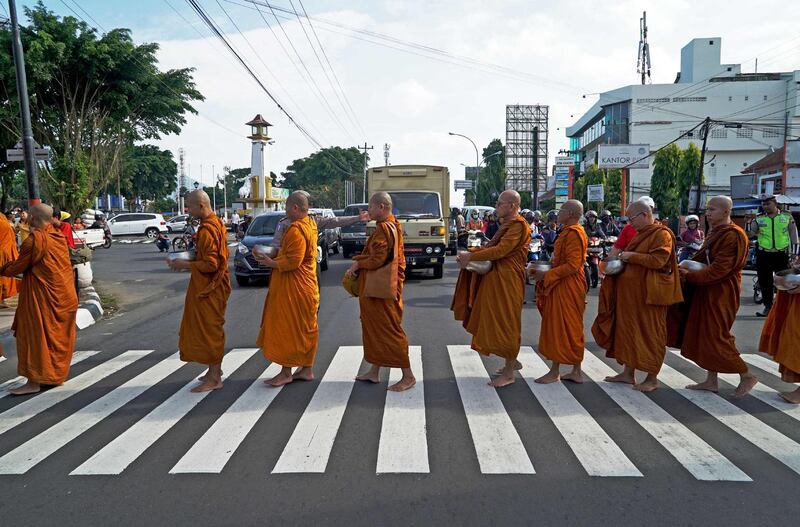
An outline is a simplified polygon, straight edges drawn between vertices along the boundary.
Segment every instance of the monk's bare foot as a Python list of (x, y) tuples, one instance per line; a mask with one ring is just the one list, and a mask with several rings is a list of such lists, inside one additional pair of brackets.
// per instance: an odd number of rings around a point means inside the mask
[(782, 392), (779, 394), (783, 400), (793, 404), (800, 404), (800, 389), (790, 392)]
[(387, 389), (388, 391), (399, 392), (407, 390), (413, 387), (416, 383), (416, 379), (412, 376), (413, 377), (404, 377), (399, 381), (393, 385), (389, 386)]
[[(199, 377), (198, 378), (197, 380), (203, 382), (208, 378), (209, 374), (207, 371), (206, 373)], [(222, 373), (224, 372), (220, 371), (220, 377), (224, 374)]]
[(223, 386), (222, 380), (211, 378), (206, 377), (207, 379), (197, 386), (189, 390), (194, 393), (201, 393), (221, 389)]
[(748, 375), (743, 375), (738, 386), (737, 387), (734, 392), (733, 397), (740, 398), (746, 396), (755, 386), (758, 382), (758, 380), (755, 376), (751, 374), (746, 374)]
[(310, 381), (314, 380), (314, 377), (312, 368), (302, 367), (292, 375), (292, 379), (295, 380), (306, 381)]
[[(515, 360), (513, 368), (517, 371), (522, 369), (523, 367), (521, 363), (517, 360)], [(501, 374), (504, 372), (504, 368), (502, 366), (501, 368), (497, 368), (495, 372), (497, 374)]]
[(581, 372), (571, 372), (561, 376), (561, 381), (568, 381), (573, 382), (581, 385), (584, 381)]
[(30, 394), (37, 393), (41, 390), (41, 386), (37, 383), (29, 381), (22, 386), (8, 390), (9, 393), (13, 395), (25, 395)]
[(488, 384), (496, 388), (507, 386), (515, 382), (513, 371), (510, 375), (501, 374), (491, 381)]
[(266, 385), (267, 384), (273, 387), (278, 387), (283, 386), (292, 382), (293, 378), (291, 374), (287, 374), (282, 372), (272, 378), (264, 381)]
[(634, 375), (624, 372), (614, 376), (609, 376), (605, 377), (605, 382), (613, 382), (631, 384), (635, 384), (635, 380)]
[(697, 384), (691, 384), (686, 386), (687, 389), (696, 390), (702, 390), (709, 391), (714, 393), (718, 393), (718, 382), (710, 380), (705, 381)]
[(658, 380), (646, 380), (641, 383), (632, 385), (632, 389), (642, 392), (650, 392), (655, 391), (658, 387)]
[(359, 381), (363, 381), (370, 382), (376, 384), (380, 383), (379, 374), (375, 372), (370, 371), (362, 375), (358, 375), (355, 379)]
[(548, 384), (556, 382), (560, 380), (560, 375), (558, 371), (549, 371), (548, 373), (534, 380), (534, 382), (541, 384)]

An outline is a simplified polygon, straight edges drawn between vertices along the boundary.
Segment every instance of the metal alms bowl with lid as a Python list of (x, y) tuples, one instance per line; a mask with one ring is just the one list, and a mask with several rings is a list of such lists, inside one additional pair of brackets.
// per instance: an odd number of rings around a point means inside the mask
[(611, 276), (619, 274), (624, 270), (625, 266), (625, 262), (617, 257), (609, 257), (599, 262), (599, 268), (600, 272), (604, 275)]
[(253, 246), (252, 251), (255, 256), (265, 256), (271, 258), (275, 258), (278, 253), (278, 248), (276, 247), (264, 245), (257, 245), (259, 244)]
[(168, 254), (167, 259), (174, 261), (176, 260), (193, 261), (196, 259), (196, 253), (193, 249), (189, 251), (185, 251), (172, 253)]
[[(463, 268), (469, 271), (474, 272), (480, 275), (486, 274), (491, 270), (493, 265), (491, 261), (471, 261)], [(463, 253), (468, 253), (468, 251), (460, 251)]]
[(783, 291), (787, 291), (792, 290), (800, 286), (800, 269), (791, 268), (775, 273), (774, 276), (774, 283), (776, 288)]
[(679, 265), (679, 267), (686, 269), (690, 271), (699, 271), (704, 269), (708, 267), (706, 264), (692, 260), (683, 260)]

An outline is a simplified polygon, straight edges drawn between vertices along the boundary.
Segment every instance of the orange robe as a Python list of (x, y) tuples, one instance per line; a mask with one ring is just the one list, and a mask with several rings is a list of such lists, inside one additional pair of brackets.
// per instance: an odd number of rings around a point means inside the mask
[(779, 290), (763, 328), (759, 345), (759, 351), (771, 355), (778, 364), (782, 380), (792, 383), (800, 383), (800, 322), (800, 294), (790, 294)]
[(701, 249), (693, 256), (693, 260), (708, 264), (708, 268), (687, 274), (683, 289), (685, 302), (670, 307), (668, 321), (670, 345), (681, 349), (681, 354), (708, 371), (723, 373), (746, 373), (748, 368), (739, 355), (734, 336), (730, 333), (740, 305), (741, 283), (741, 273), (745, 265), (748, 254), (749, 241), (744, 231), (735, 224), (716, 227), (710, 232)]
[(554, 248), (553, 268), (544, 274), (544, 280), (537, 282), (537, 305), (542, 317), (539, 341), (539, 351), (548, 359), (560, 364), (576, 365), (582, 363), (584, 352), (584, 333), (583, 316), (585, 309), (586, 285), (584, 270), (584, 265), (588, 242), (584, 229), (579, 225), (572, 225), (564, 228), (556, 240)]
[(316, 270), (317, 238), (317, 225), (311, 217), (307, 216), (291, 223), (285, 232), (279, 253), (275, 260), (279, 264), (272, 272), (262, 318), (261, 329), (256, 341), (267, 359), (284, 367), (313, 367), (318, 341), (317, 313), (319, 306), (319, 293)]
[(14, 276), (23, 273), (19, 302), (12, 327), (16, 336), (18, 360), (18, 373), (33, 382), (46, 385), (61, 385), (68, 375), (74, 347), (78, 301), (73, 282), (72, 265), (64, 236), (51, 225), (33, 230), (22, 246), (17, 260), (4, 265), (0, 271), (3, 276)]
[(530, 227), (523, 217), (519, 216), (504, 222), (487, 246), (474, 252), (472, 256), (472, 261), (492, 261), (493, 267), (487, 274), (481, 275), (462, 269), (458, 278), (451, 307), (456, 320), (460, 320), (465, 328), (472, 336), (472, 348), (482, 354), (494, 354), (507, 359), (517, 359), (521, 342), (521, 323), (525, 286), (525, 268), (531, 233)]
[[(17, 240), (15, 231), (12, 225), (3, 218), (0, 222), (0, 267), (17, 259), (19, 254), (17, 244)], [(14, 296), (18, 293), (17, 284), (17, 279), (13, 277), (4, 277), (0, 279), (0, 284), (2, 291), (0, 296), (2, 300)]]
[(652, 374), (659, 373), (666, 352), (667, 336), (667, 306), (683, 301), (677, 265), (675, 237), (668, 228), (656, 223), (641, 229), (625, 249), (633, 253), (621, 274), (606, 277), (602, 283), (597, 317), (592, 327), (592, 333), (599, 346), (605, 349), (608, 357), (615, 358), (621, 364)]
[[(405, 271), (404, 248), (402, 234), (402, 225), (391, 214), (386, 221), (377, 222), (376, 230), (370, 237), (362, 254), (354, 257), (359, 263), (359, 304), (361, 317), (362, 333), (365, 360), (373, 365), (381, 367), (409, 368), (408, 341), (402, 325), (403, 310), (402, 293)], [(377, 269), (386, 264), (391, 252), (395, 252), (393, 256), (396, 260), (398, 283), (397, 297), (393, 299), (374, 298), (363, 295), (367, 271)], [(389, 223), (394, 224), (397, 237), (396, 243), (390, 232)]]
[(226, 305), (231, 292), (230, 278), (228, 266), (229, 253), (227, 243), (227, 235), (225, 227), (219, 218), (214, 214), (201, 222), (197, 232), (196, 249), (196, 258), (191, 264), (191, 275), (186, 294), (183, 315), (179, 332), (179, 347), (181, 360), (209, 365), (222, 363), (225, 345), (225, 336), (224, 329)]

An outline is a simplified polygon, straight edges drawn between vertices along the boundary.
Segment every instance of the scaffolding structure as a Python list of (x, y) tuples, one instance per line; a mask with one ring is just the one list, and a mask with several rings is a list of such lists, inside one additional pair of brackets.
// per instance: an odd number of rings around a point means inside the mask
[(548, 115), (549, 107), (541, 105), (506, 105), (506, 145), (505, 150), (506, 188), (531, 193), (534, 205), (538, 207), (538, 195), (546, 190), (548, 154)]

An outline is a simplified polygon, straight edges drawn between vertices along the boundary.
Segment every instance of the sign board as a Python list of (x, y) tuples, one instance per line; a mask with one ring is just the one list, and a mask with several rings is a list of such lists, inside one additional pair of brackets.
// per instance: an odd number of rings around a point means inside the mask
[(474, 188), (474, 181), (470, 180), (454, 180), (454, 190), (470, 190)]
[(574, 166), (575, 162), (573, 156), (555, 156), (555, 167), (565, 167)]
[(281, 200), (285, 201), (289, 196), (289, 189), (277, 187), (271, 187), (271, 200)]
[(589, 185), (586, 187), (587, 191), (587, 202), (604, 202), (604, 188), (602, 184), (598, 185)]
[[(17, 161), (24, 161), (24, 150), (20, 147), (14, 147), (16, 148), (6, 150), (7, 160), (8, 162)], [(44, 146), (46, 147), (38, 147), (34, 148), (34, 156), (36, 161), (46, 161), (50, 159), (50, 147)]]
[(649, 168), (649, 164), (650, 144), (619, 145), (601, 144), (598, 147), (598, 167), (602, 169), (610, 169), (627, 168), (631, 169), (642, 168)]
[[(688, 205), (690, 211), (695, 211), (695, 207), (697, 202), (697, 186), (691, 186), (689, 193), (689, 198)], [(704, 185), (702, 188), (700, 196), (700, 202), (701, 210), (705, 210), (708, 198), (707, 196), (708, 192), (708, 186)]]

